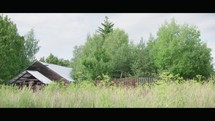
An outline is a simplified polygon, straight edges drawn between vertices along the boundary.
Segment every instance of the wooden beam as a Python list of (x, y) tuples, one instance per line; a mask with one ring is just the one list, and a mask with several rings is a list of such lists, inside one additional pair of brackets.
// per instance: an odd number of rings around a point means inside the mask
[(24, 74), (28, 72), (26, 71), (22, 72), (17, 78), (15, 78), (13, 82), (15, 82), (19, 79), (24, 75), (26, 75)]
[(24, 83), (22, 82), (26, 83), (30, 83), (33, 82), (37, 83), (38, 82), (42, 83), (40, 80), (36, 79), (25, 79), (27, 80), (19, 81), (21, 80), (15, 82), (18, 83)]
[(26, 79), (29, 81), (40, 81), (37, 79)]
[(23, 77), (30, 77), (31, 75), (27, 73), (28, 74), (24, 74)]

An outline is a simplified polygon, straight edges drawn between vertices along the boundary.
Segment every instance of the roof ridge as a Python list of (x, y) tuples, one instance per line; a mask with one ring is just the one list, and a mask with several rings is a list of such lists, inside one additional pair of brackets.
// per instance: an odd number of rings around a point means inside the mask
[(45, 64), (57, 66), (66, 68), (73, 69), (70, 67), (68, 67), (55, 64), (44, 62), (38, 61), (43, 64), (45, 63)]

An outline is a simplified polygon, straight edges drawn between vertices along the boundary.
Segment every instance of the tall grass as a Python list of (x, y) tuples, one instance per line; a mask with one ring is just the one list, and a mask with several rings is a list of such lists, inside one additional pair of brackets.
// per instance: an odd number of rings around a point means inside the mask
[(40, 91), (35, 93), (27, 88), (21, 90), (16, 87), (3, 85), (0, 86), (0, 107), (7, 108), (71, 108), (133, 108), (145, 108), (143, 107), (152, 108), (164, 108), (168, 107), (175, 108), (208, 107), (215, 107), (215, 86), (212, 81), (203, 84), (193, 80), (180, 83), (169, 81), (171, 82), (159, 81), (158, 80), (159, 84), (155, 84), (151, 86), (139, 86), (135, 88), (117, 87), (113, 86), (109, 87), (101, 86), (95, 86), (91, 84), (84, 83), (80, 84), (71, 84), (65, 88), (61, 85), (53, 84), (47, 85), (44, 89)]

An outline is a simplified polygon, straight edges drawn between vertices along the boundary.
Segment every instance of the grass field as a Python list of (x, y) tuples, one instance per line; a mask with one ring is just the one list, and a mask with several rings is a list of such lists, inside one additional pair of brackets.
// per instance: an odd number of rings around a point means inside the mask
[(95, 86), (91, 84), (86, 83), (78, 84), (72, 84), (67, 87), (62, 87), (55, 84), (49, 85), (42, 90), (38, 92), (34, 93), (30, 90), (26, 88), (22, 90), (18, 89), (15, 87), (3, 85), (0, 86), (0, 107), (7, 108), (15, 107), (16, 108), (79, 108), (164, 108), (168, 107), (173, 108), (177, 108), (208, 107), (215, 107), (215, 86), (212, 81), (203, 84), (196, 81), (189, 81), (181, 83), (174, 82), (170, 82), (158, 81), (160, 83), (150, 86), (140, 86), (136, 88), (114, 87)]

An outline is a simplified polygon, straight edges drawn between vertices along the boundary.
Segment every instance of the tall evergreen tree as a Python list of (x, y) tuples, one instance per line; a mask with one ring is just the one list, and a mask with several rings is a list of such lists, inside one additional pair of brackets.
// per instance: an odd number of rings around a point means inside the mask
[(103, 23), (101, 23), (102, 25), (102, 27), (99, 27), (97, 31), (99, 33), (103, 36), (104, 39), (107, 35), (107, 34), (113, 31), (113, 26), (115, 25), (111, 22), (110, 22), (108, 17), (106, 16), (105, 15), (105, 19)]

